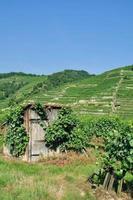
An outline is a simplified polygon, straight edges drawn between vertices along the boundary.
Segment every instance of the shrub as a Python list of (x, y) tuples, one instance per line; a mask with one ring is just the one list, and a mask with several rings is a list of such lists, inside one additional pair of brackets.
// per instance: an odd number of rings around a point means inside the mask
[(119, 119), (117, 118), (104, 117), (94, 121), (93, 124), (93, 134), (94, 134), (98, 137), (104, 137), (108, 136), (109, 132), (112, 131), (119, 130), (120, 126), (121, 123)]
[(105, 141), (105, 149), (106, 153), (105, 160), (105, 164), (112, 167), (113, 168), (116, 175), (120, 175), (120, 174), (124, 176), (125, 173), (129, 171), (132, 173), (133, 173), (133, 130), (131, 126), (123, 123), (122, 122), (119, 128), (119, 131), (114, 131), (109, 133), (108, 136)]
[(47, 146), (53, 149), (57, 149), (59, 147), (61, 151), (70, 150), (81, 151), (86, 148), (86, 147), (88, 144), (88, 137), (85, 130), (79, 121), (73, 113), (71, 109), (67, 108), (64, 108), (60, 110), (58, 118), (50, 127), (46, 129), (46, 136), (45, 134), (46, 144)]
[(23, 112), (24, 112), (22, 107), (21, 106), (17, 106), (14, 108), (12, 108), (10, 113), (8, 117), (7, 123), (9, 127), (6, 135), (5, 142), (6, 144), (9, 148), (10, 152), (13, 156), (18, 157), (24, 154), (26, 147), (28, 143), (28, 139), (29, 139), (25, 129), (23, 126)]

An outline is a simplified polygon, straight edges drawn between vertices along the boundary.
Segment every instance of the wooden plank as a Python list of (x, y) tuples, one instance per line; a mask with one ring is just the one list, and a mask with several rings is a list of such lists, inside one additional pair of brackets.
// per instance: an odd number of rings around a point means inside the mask
[(47, 113), (49, 124), (51, 124), (57, 119), (58, 115), (58, 113), (59, 109), (49, 109), (48, 108)]
[(111, 175), (110, 181), (108, 186), (108, 190), (111, 191), (113, 187), (114, 182), (115, 178), (114, 180), (114, 175)]
[(117, 193), (120, 197), (121, 194), (123, 182), (123, 179), (119, 180), (118, 183)]
[(103, 185), (104, 189), (107, 189), (108, 187), (108, 185), (110, 180), (110, 176), (111, 176), (109, 172), (106, 174), (106, 175)]

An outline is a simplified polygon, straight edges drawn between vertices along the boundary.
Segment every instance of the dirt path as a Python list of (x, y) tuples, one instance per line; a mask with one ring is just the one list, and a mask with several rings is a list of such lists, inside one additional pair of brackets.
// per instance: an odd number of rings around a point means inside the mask
[(115, 113), (117, 108), (116, 109), (117, 99), (117, 95), (119, 88), (120, 88), (124, 78), (123, 74), (124, 76), (124, 70), (121, 70), (120, 73), (120, 79), (115, 88), (115, 91), (113, 93), (112, 106), (112, 112)]

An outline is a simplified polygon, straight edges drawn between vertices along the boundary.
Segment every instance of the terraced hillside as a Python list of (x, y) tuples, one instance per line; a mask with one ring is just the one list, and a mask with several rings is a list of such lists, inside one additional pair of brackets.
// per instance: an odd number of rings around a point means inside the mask
[[(5, 112), (5, 108), (9, 107), (13, 100), (15, 99), (20, 102), (26, 101), (27, 102), (31, 101), (35, 101), (43, 103), (59, 103), (72, 106), (76, 113), (83, 117), (95, 116), (112, 115), (117, 115), (122, 117), (126, 119), (133, 119), (133, 66), (126, 67), (120, 68), (106, 72), (100, 75), (94, 76), (90, 76), (87, 72), (81, 71), (66, 70), (66, 71), (54, 74), (50, 76), (37, 76), (21, 74), (20, 75), (16, 74), (8, 77), (0, 78), (0, 85), (1, 91), (0, 96), (0, 100), (1, 118)], [(8, 88), (14, 88), (13, 92), (8, 92), (8, 96), (5, 95), (8, 90)], [(3, 98), (3, 93), (5, 96)]]
[(44, 102), (59, 103), (72, 106), (75, 111), (83, 116), (90, 116), (117, 115), (130, 120), (133, 116), (133, 65), (128, 67), (120, 68), (115, 70), (109, 71), (97, 76), (95, 76), (78, 81), (74, 83), (69, 83), (59, 87), (53, 89), (43, 93), (41, 91), (35, 94), (30, 96), (30, 98), (42, 103)]
[[(66, 71), (56, 73), (48, 76), (42, 75), (37, 75), (20, 73), (16, 73), (0, 74), (0, 121), (3, 121), (5, 116), (8, 111), (8, 108), (15, 102), (21, 103), (24, 102), (32, 101), (34, 100), (34, 96), (39, 93), (41, 99), (42, 94), (46, 93), (50, 90), (54, 88), (58, 88), (61, 85), (66, 85), (64, 84), (75, 82), (76, 80), (80, 80), (93, 76), (82, 70), (81, 71), (69, 70), (64, 70)], [(39, 98), (38, 101), (40, 101)], [(46, 101), (42, 102), (45, 103), (45, 102)]]

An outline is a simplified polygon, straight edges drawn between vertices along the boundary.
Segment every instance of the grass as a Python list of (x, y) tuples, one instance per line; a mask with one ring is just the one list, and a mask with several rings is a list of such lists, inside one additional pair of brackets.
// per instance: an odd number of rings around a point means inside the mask
[(0, 199), (5, 200), (63, 200), (96, 200), (92, 194), (87, 183), (87, 178), (97, 167), (92, 163), (87, 162), (75, 161), (62, 167), (56, 165), (43, 163), (31, 164), (24, 163), (17, 161), (12, 161), (6, 160), (0, 156)]
[[(60, 200), (95, 200), (94, 195), (93, 197), (92, 192), (89, 188), (87, 181), (88, 176), (92, 174), (98, 167), (98, 163), (96, 166), (96, 160), (99, 164), (99, 154), (96, 150), (90, 152), (89, 158), (86, 158), (85, 156), (73, 154), (67, 155), (69, 156), (51, 158), (44, 160), (39, 163), (33, 164), (25, 163), (20, 161), (5, 159), (0, 153), (0, 200)], [(3, 139), (3, 136), (4, 135), (0, 134), (0, 150), (2, 154)]]
[[(87, 179), (91, 174), (99, 168), (99, 164), (95, 164), (100, 162), (100, 156), (98, 150), (90, 151), (90, 155), (88, 159), (84, 156), (78, 156), (74, 154), (68, 155), (70, 161), (61, 166), (62, 159), (59, 158), (44, 160), (39, 163), (33, 164), (26, 163), (19, 161), (6, 159), (0, 154), (0, 199), (3, 200), (97, 200), (89, 186)], [(131, 174), (127, 174), (126, 181), (131, 184), (133, 177)]]
[[(99, 162), (99, 155), (97, 151), (91, 151), (89, 158), (80, 155), (72, 154), (66, 157), (59, 157), (51, 158), (44, 160), (39, 163), (33, 164), (25, 163), (20, 161), (5, 159), (0, 153), (0, 199), (5, 200), (65, 200), (95, 200), (95, 199), (90, 190), (87, 181), (88, 176), (92, 174), (98, 167), (98, 163), (96, 166), (95, 163), (96, 161)], [(0, 138), (0, 149), (2, 154), (3, 139), (3, 135), (1, 133)], [(63, 160), (63, 165), (61, 164)]]
[[(98, 198), (95, 198), (87, 182), (87, 178), (100, 167), (101, 159), (101, 154), (98, 149), (92, 149), (94, 148), (88, 150), (88, 158), (83, 155), (77, 155), (73, 153), (64, 156), (45, 159), (40, 161), (39, 163), (31, 164), (11, 159), (6, 159), (0, 153), (0, 200), (95, 200)], [(131, 186), (133, 179), (133, 175), (127, 174), (125, 179)], [(0, 149), (2, 150), (3, 141), (3, 137), (1, 133), (0, 138)], [(86, 120), (93, 120), (91, 118)], [(84, 119), (81, 120), (85, 121)]]

